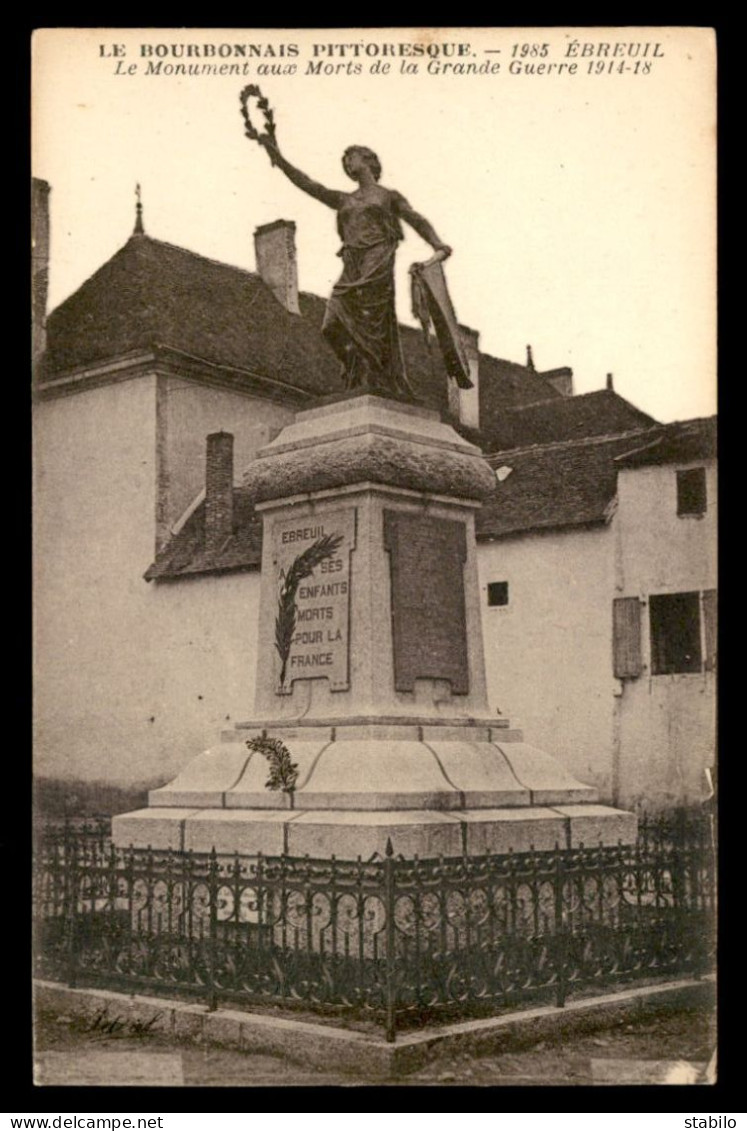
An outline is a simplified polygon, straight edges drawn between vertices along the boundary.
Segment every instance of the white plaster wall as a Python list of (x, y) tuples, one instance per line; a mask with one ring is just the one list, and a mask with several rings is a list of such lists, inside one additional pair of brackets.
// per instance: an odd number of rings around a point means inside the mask
[[(514, 726), (524, 730), (525, 740), (554, 754), (579, 779), (600, 789), (603, 798), (609, 797), (612, 783), (612, 707), (614, 686), (611, 657), (611, 599), (613, 583), (612, 535), (608, 527), (566, 532), (550, 532), (480, 544), (478, 551), (481, 604), (483, 619), (489, 702), (492, 712), (499, 708)], [(493, 581), (509, 581), (509, 606), (493, 608), (487, 606), (487, 583)]]
[(293, 410), (278, 404), (226, 389), (207, 386), (176, 377), (161, 377), (159, 393), (161, 401), (159, 417), (163, 431), (160, 444), (161, 458), (161, 480), (167, 491), (167, 502), (163, 519), (170, 524), (176, 522), (204, 486), (206, 439), (208, 434), (222, 430), (234, 434), (234, 459), (235, 483), (240, 484), (242, 471), (254, 457), (258, 448), (269, 442), (282, 427), (293, 419)]
[(253, 717), (260, 571), (248, 571), (172, 582), (150, 583), (149, 592), (152, 649), (158, 672), (159, 697), (154, 699), (146, 755), (154, 775), (168, 781), (198, 753), (219, 741), (221, 731)]
[(644, 602), (642, 610), (642, 645), (643, 673), (637, 680), (625, 680), (617, 707), (619, 716), (620, 801), (627, 805), (657, 806), (680, 800), (695, 800), (705, 796), (705, 768), (713, 765), (715, 753), (715, 705), (716, 675), (712, 672), (652, 675), (648, 597), (653, 594), (706, 590), (717, 587), (716, 558), (717, 484), (715, 463), (706, 465), (707, 512), (701, 517), (677, 517), (676, 471), (686, 467), (705, 466), (702, 462), (622, 471), (618, 478), (618, 507), (615, 519), (617, 539), (617, 596), (640, 596)]
[[(615, 517), (620, 547), (617, 579), (621, 595), (684, 591), (716, 587), (717, 480), (715, 463), (700, 462), (623, 470), (618, 474), (618, 503)], [(677, 516), (676, 472), (690, 467), (706, 467), (707, 512), (701, 517)]]
[(124, 783), (166, 780), (237, 718), (252, 715), (258, 574), (244, 573), (169, 586), (144, 582), (143, 574), (153, 559), (156, 506), (156, 377), (143, 377), (39, 404), (35, 407), (34, 628), (35, 769), (38, 775)]
[(155, 377), (149, 376), (38, 403), (35, 408), (34, 590), (35, 594), (34, 660), (35, 673), (36, 769), (42, 774), (101, 776), (124, 763), (141, 740), (139, 721), (148, 714), (152, 689), (143, 687), (142, 672), (149, 652), (142, 609), (147, 587), (141, 576), (152, 558), (155, 516)]

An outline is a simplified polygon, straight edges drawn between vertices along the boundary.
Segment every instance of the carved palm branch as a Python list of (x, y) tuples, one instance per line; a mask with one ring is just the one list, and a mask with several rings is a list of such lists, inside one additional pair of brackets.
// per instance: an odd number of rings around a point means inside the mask
[(300, 582), (311, 575), (317, 566), (336, 552), (343, 540), (343, 535), (326, 535), (316, 541), (294, 560), (285, 576), (280, 590), (278, 608), (275, 625), (275, 646), (281, 660), (280, 685), (284, 686), (287, 668), (287, 663), (297, 623), (296, 595)]

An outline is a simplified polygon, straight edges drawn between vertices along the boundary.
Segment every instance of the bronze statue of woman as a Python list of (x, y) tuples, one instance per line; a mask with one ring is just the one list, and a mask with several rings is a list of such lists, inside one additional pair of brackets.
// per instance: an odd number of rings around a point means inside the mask
[(326, 188), (293, 166), (280, 152), (274, 136), (266, 134), (258, 139), (273, 161), (296, 186), (337, 212), (337, 227), (342, 243), (343, 270), (328, 302), (321, 333), (342, 363), (342, 375), (347, 389), (379, 391), (410, 397), (413, 393), (405, 373), (395, 307), (394, 263), (398, 244), (404, 237), (400, 221), (405, 220), (444, 260), (452, 250), (442, 242), (429, 222), (412, 208), (402, 195), (379, 184), (381, 165), (375, 153), (364, 146), (350, 146), (342, 156), (343, 170), (358, 186), (353, 192), (345, 192)]

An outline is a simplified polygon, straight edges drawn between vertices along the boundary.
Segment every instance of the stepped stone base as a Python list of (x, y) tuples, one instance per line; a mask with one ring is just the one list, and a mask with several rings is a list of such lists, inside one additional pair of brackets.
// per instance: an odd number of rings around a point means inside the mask
[(114, 818), (114, 839), (122, 847), (133, 845), (160, 850), (210, 852), (214, 847), (218, 854), (308, 855), (315, 858), (367, 859), (376, 853), (384, 856), (389, 839), (396, 854), (420, 858), (550, 850), (556, 848), (631, 843), (636, 837), (636, 818), (631, 814), (599, 804), (518, 809), (489, 809), (446, 813), (433, 810), (380, 812), (330, 810), (295, 812), (252, 810), (149, 808)]
[[(389, 839), (396, 854), (425, 857), (527, 851), (633, 841), (636, 835), (636, 818), (631, 814), (598, 804), (597, 791), (575, 780), (550, 754), (523, 742), (521, 733), (488, 721), (429, 720), (425, 722), (383, 723), (361, 720), (340, 725), (243, 724), (217, 745), (195, 758), (173, 782), (149, 794), (149, 808), (113, 818), (113, 838), (117, 845), (231, 854), (304, 855), (355, 859), (385, 852)], [(246, 739), (266, 733), (284, 740), (300, 773), (293, 796), (265, 788), (269, 768), (264, 756), (246, 749)]]

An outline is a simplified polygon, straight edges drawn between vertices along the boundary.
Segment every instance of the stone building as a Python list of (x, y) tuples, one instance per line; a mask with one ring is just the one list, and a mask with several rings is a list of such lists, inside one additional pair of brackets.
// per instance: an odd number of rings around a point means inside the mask
[(705, 770), (714, 762), (716, 629), (716, 419), (710, 418), (504, 450), (488, 457), (497, 474), (495, 503), (478, 518), (486, 661), (492, 697), (539, 744), (551, 749), (576, 777), (596, 785), (605, 796), (627, 806), (662, 805), (706, 795)]
[[(304, 407), (341, 392), (337, 361), (320, 336), (324, 300), (298, 290), (293, 223), (281, 221), (256, 229), (256, 273), (225, 265), (145, 235), (139, 208), (134, 232), (119, 251), (44, 320), (48, 251), (47, 187), (37, 181), (34, 238), (35, 315), (35, 637), (36, 767), (40, 776), (152, 783), (167, 780), (220, 731), (250, 713), (255, 675), (261, 527), (241, 483), (242, 468)], [(463, 328), (474, 388), (458, 390), (418, 330), (401, 327), (408, 375), (420, 399), (481, 445), (496, 473), (495, 497), (480, 513), (478, 532), (490, 704), (615, 802), (668, 801), (702, 793), (702, 769), (713, 762), (715, 440), (713, 420), (661, 426), (610, 389), (575, 397), (569, 368), (537, 372), (529, 350), (524, 366), (481, 353), (477, 332)]]

